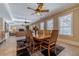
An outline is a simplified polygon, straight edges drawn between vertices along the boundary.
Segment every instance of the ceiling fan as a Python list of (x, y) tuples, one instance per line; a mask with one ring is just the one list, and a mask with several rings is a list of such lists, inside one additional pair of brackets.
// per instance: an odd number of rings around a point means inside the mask
[(30, 8), (32, 7), (27, 7), (28, 9), (36, 11), (34, 12), (36, 13), (32, 13), (35, 14), (40, 15), (40, 13), (45, 12), (49, 12), (49, 10), (47, 9), (43, 9), (44, 4), (42, 3), (37, 3), (38, 7), (37, 5), (36, 9)]
[(24, 25), (23, 23), (22, 26), (25, 26), (31, 22), (24, 21)]

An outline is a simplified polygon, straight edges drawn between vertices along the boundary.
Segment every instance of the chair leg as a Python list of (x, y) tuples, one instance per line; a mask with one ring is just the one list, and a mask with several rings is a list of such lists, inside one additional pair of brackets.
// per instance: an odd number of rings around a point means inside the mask
[(33, 48), (32, 53), (36, 52), (35, 51), (35, 45), (33, 41)]
[(41, 51), (41, 44), (40, 46), (40, 53)]
[(56, 50), (56, 46), (55, 49), (55, 56), (57, 54)]
[(41, 51), (41, 41), (40, 43), (40, 53)]
[(31, 42), (29, 47), (30, 49), (31, 54), (32, 53)]
[(48, 47), (48, 56), (50, 56), (50, 47)]

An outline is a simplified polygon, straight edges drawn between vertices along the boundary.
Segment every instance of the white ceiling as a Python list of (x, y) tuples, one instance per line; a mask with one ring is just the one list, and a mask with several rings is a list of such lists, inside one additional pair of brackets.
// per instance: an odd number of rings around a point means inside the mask
[(1, 3), (0, 4), (0, 17), (7, 18), (7, 19), (11, 19), (11, 18), (5, 5)]
[(0, 17), (3, 17), (7, 19), (7, 20), (16, 19), (16, 21), (23, 20), (23, 21), (28, 20), (32, 23), (39, 20), (40, 18), (44, 17), (48, 14), (52, 12), (52, 13), (56, 13), (62, 11), (64, 9), (69, 8), (75, 5), (77, 4), (71, 3), (44, 3), (44, 9), (49, 9), (49, 12), (47, 13), (42, 13), (42, 15), (39, 15), (39, 16), (35, 14), (34, 15), (30, 15), (35, 12), (34, 11), (27, 9), (27, 7), (36, 8), (37, 4), (33, 3), (16, 3), (2, 4), (0, 2)]

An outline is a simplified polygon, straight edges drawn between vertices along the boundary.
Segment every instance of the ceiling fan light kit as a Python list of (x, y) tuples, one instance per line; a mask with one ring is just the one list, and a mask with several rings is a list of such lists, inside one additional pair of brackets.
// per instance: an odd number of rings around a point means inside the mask
[(39, 12), (36, 13), (39, 17), (40, 13)]

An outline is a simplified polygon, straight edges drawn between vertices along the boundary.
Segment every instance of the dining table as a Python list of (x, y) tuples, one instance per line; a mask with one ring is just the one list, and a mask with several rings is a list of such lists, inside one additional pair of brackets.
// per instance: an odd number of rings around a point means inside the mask
[(37, 35), (39, 34), (33, 36), (34, 40), (36, 40), (40, 41), (49, 39), (51, 36), (52, 35), (48, 35), (42, 34), (44, 35)]

